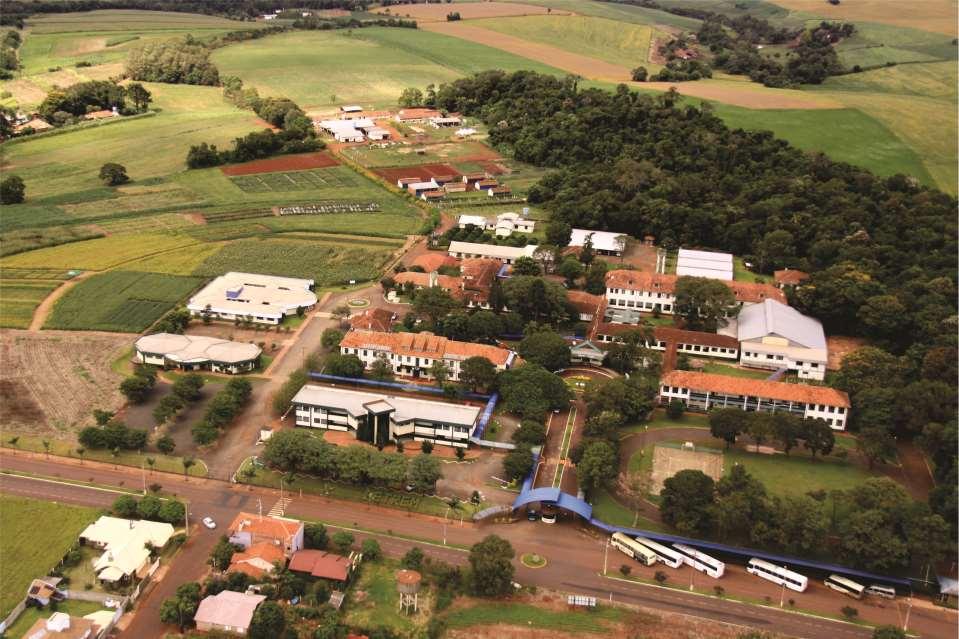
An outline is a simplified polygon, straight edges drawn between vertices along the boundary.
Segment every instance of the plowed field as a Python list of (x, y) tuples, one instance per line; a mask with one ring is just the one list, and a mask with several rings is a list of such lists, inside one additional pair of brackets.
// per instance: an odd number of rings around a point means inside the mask
[(338, 161), (328, 153), (322, 152), (282, 156), (222, 167), (221, 172), (228, 176), (239, 176), (266, 173), (304, 170), (330, 167), (339, 165)]

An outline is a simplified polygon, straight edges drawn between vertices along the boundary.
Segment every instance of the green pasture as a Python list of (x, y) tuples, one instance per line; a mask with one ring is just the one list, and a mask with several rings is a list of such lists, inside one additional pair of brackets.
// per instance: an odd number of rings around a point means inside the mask
[(195, 289), (202, 282), (199, 278), (161, 274), (114, 270), (94, 276), (79, 283), (57, 301), (44, 327), (75, 330), (99, 330), (121, 332), (140, 332), (148, 327)]
[(930, 62), (957, 59), (957, 47), (953, 45), (951, 36), (898, 26), (856, 21), (856, 33), (836, 45), (837, 52), (843, 65), (850, 68), (857, 64), (865, 68), (890, 63)]
[(625, 620), (628, 616), (624, 610), (601, 605), (591, 610), (547, 610), (541, 607), (523, 603), (505, 602), (482, 603), (466, 608), (459, 608), (442, 616), (449, 628), (460, 630), (476, 626), (486, 629), (497, 624), (505, 624), (513, 627), (555, 631), (565, 633), (587, 633), (605, 635), (613, 630), (611, 625)]
[[(386, 627), (394, 632), (409, 636), (420, 625), (409, 615), (399, 612), (399, 594), (397, 588), (396, 573), (401, 567), (397, 561), (383, 560), (376, 562), (364, 562), (361, 566), (358, 577), (351, 592), (365, 592), (365, 597), (360, 601), (351, 599), (347, 606), (344, 621), (352, 627), (370, 628), (375, 627)], [(421, 597), (427, 593), (420, 591)]]
[(32, 579), (44, 576), (57, 565), (63, 556), (77, 540), (79, 533), (96, 518), (98, 511), (94, 509), (0, 494), (0, 578), (0, 616), (6, 616), (23, 597)]
[(569, 52), (630, 67), (642, 65), (649, 67), (648, 56), (655, 29), (645, 24), (625, 23), (613, 20), (586, 16), (555, 15), (496, 18), (470, 21), (470, 24), (525, 40), (557, 47)]
[(676, 15), (663, 11), (634, 5), (586, 0), (523, 0), (524, 3), (560, 9), (582, 15), (610, 19), (618, 22), (634, 24), (644, 24), (662, 26), (689, 31), (698, 31), (701, 21), (696, 19)]

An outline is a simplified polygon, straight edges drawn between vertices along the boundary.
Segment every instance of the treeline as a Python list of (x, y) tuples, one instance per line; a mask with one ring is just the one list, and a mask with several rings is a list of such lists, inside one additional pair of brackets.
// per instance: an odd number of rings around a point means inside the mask
[(9, 30), (0, 39), (0, 80), (8, 80), (13, 78), (13, 71), (19, 68), (19, 62), (17, 52), (21, 44), (21, 36), (17, 31)]
[(351, 17), (345, 17), (325, 18), (316, 16), (298, 17), (292, 24), (292, 28), (304, 30), (328, 30), (362, 28), (374, 26), (415, 29), (419, 26), (415, 20), (392, 18), (359, 19)]
[(271, 13), (279, 9), (299, 9), (310, 10), (341, 9), (351, 11), (365, 11), (371, 3), (367, 0), (298, 0), (294, 2), (287, 0), (6, 0), (0, 16), (0, 24), (13, 25), (22, 28), (27, 17), (39, 13), (55, 13), (82, 12), (109, 9), (121, 9), (163, 11), (216, 15), (239, 20), (251, 20), (262, 14)]
[(209, 58), (211, 50), (207, 47), (184, 38), (175, 40), (147, 43), (130, 51), (125, 68), (127, 77), (141, 81), (215, 86), (219, 84), (219, 72)]
[(191, 146), (187, 154), (186, 163), (188, 168), (204, 168), (228, 163), (243, 162), (280, 154), (299, 153), (319, 150), (325, 147), (324, 143), (316, 137), (312, 122), (294, 101), (284, 98), (260, 98), (255, 88), (244, 88), (241, 79), (232, 76), (224, 79), (224, 97), (238, 107), (251, 109), (262, 119), (281, 130), (277, 133), (269, 129), (250, 133), (234, 140), (232, 149), (221, 151), (214, 145), (203, 143)]
[(37, 109), (39, 116), (48, 122), (57, 126), (73, 123), (87, 114), (96, 111), (116, 109), (121, 115), (131, 115), (144, 111), (152, 99), (151, 95), (140, 83), (132, 83), (125, 88), (112, 81), (93, 80), (75, 84), (63, 89), (55, 88), (48, 93)]
[[(918, 381), (924, 391), (944, 383), (952, 393), (942, 412), (955, 415), (955, 366), (957, 340), (955, 262), (957, 251), (956, 199), (902, 174), (880, 179), (869, 171), (796, 149), (769, 133), (729, 129), (707, 106), (677, 105), (678, 95), (671, 91), (655, 98), (631, 92), (623, 85), (613, 92), (578, 88), (574, 78), (558, 79), (533, 73), (489, 71), (442, 86), (436, 95), (439, 106), (479, 118), (489, 125), (491, 143), (518, 160), (557, 169), (531, 188), (528, 199), (549, 209), (553, 218), (576, 227), (655, 236), (664, 247), (701, 246), (732, 252), (760, 266), (765, 274), (788, 266), (808, 272), (811, 280), (789, 293), (794, 307), (823, 321), (828, 333), (868, 337), (896, 362), (899, 384), (893, 387), (881, 380), (870, 381), (869, 390), (893, 392)], [(908, 437), (934, 430), (937, 423), (954, 430), (954, 419), (911, 423), (901, 411), (883, 414), (883, 423)], [(944, 462), (940, 482), (953, 471), (956, 451), (941, 434), (928, 438), (927, 449)], [(852, 393), (853, 415), (868, 409), (871, 396)], [(902, 406), (917, 407), (915, 398), (901, 397)], [(883, 406), (895, 405), (896, 399), (884, 398)]]
[(218, 392), (209, 402), (204, 415), (200, 422), (194, 425), (191, 430), (194, 441), (200, 445), (210, 444), (217, 439), (222, 429), (229, 425), (248, 403), (252, 394), (252, 386), (249, 380), (242, 378), (233, 378), (226, 384), (225, 388)]
[(316, 437), (304, 430), (295, 429), (277, 432), (266, 442), (263, 458), (267, 465), (281, 471), (291, 473), (301, 473), (357, 485), (401, 488), (409, 484), (418, 492), (433, 492), (436, 483), (442, 476), (439, 461), (425, 452), (410, 459), (401, 452), (390, 453), (365, 446), (336, 446)]

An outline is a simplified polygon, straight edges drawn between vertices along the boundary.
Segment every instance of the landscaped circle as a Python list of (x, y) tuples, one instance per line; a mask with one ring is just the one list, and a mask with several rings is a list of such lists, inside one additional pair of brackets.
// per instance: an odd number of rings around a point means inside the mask
[(524, 566), (531, 568), (541, 568), (547, 565), (547, 560), (539, 554), (533, 553), (526, 553), (521, 556), (521, 561)]
[(365, 307), (370, 305), (370, 301), (367, 299), (359, 298), (355, 298), (348, 301), (348, 305), (352, 307)]

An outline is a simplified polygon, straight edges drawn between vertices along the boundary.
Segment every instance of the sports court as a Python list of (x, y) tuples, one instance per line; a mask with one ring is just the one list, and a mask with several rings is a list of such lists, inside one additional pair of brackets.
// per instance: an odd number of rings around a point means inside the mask
[(664, 481), (682, 470), (699, 470), (715, 480), (721, 479), (723, 471), (723, 451), (689, 445), (666, 443), (661, 443), (654, 446), (651, 478), (652, 482), (651, 493), (658, 495), (662, 490)]

